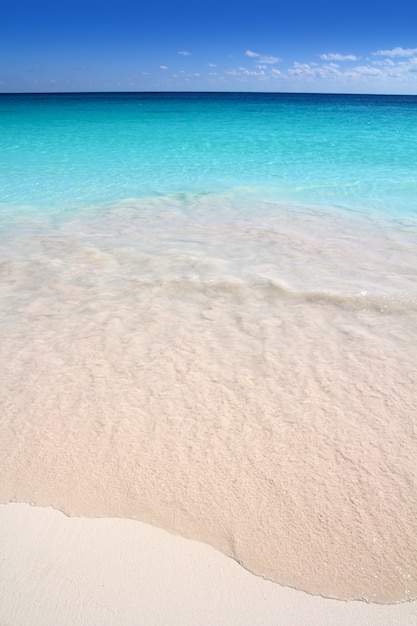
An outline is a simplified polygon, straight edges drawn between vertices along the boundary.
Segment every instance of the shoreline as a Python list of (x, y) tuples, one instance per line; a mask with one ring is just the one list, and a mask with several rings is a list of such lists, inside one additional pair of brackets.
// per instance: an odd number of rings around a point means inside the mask
[(145, 624), (152, 626), (161, 624), (188, 625), (201, 624), (262, 626), (266, 625), (295, 626), (370, 626), (411, 626), (417, 624), (417, 602), (383, 604), (336, 600), (316, 596), (271, 582), (250, 573), (236, 562), (208, 545), (184, 538), (135, 520), (116, 518), (85, 518), (69, 517), (52, 508), (43, 508), (23, 503), (0, 504), (0, 625), (5, 626), (69, 625), (80, 624), (84, 626), (102, 625)]

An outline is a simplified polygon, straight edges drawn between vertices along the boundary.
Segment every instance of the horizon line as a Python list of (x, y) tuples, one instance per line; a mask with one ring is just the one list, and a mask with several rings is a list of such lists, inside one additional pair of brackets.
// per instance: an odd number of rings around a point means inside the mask
[(346, 96), (372, 96), (376, 97), (380, 96), (389, 97), (417, 97), (417, 93), (379, 93), (357, 92), (340, 91), (335, 92), (313, 91), (273, 91), (215, 90), (136, 90), (74, 90), (70, 91), (10, 91), (0, 92), (0, 96), (7, 95), (71, 95), (94, 94), (196, 94), (241, 94), (264, 95), (301, 95)]

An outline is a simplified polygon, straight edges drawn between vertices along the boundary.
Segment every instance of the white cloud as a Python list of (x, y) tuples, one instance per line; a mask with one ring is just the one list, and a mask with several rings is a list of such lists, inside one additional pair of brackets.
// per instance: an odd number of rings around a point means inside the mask
[(337, 63), (328, 63), (321, 65), (314, 63), (301, 63), (295, 62), (282, 77), (287, 77), (293, 80), (313, 82), (324, 80), (329, 84), (328, 81), (335, 83), (349, 85), (367, 85), (370, 87), (379, 85), (380, 89), (385, 89), (388, 84), (392, 90), (395, 84), (399, 86), (412, 85), (417, 71), (417, 55), (413, 57), (394, 61), (390, 59), (385, 59), (382, 61), (373, 61), (372, 64), (356, 65), (347, 69), (343, 68)]
[[(256, 89), (256, 85), (272, 89), (281, 84), (291, 85), (294, 90), (302, 89), (304, 83), (308, 90), (327, 91), (346, 91), (371, 93), (375, 92), (388, 93), (400, 93), (414, 88), (417, 74), (417, 48), (394, 48), (390, 50), (378, 50), (368, 56), (330, 52), (303, 59), (307, 62), (294, 62), (289, 65), (284, 65), (279, 57), (265, 54), (251, 49), (242, 49), (246, 58), (245, 66), (233, 62), (224, 69), (218, 63), (204, 62), (191, 73), (177, 70), (176, 75), (170, 78), (170, 71), (160, 74), (160, 80), (170, 84), (183, 84), (184, 80), (199, 81), (205, 76), (208, 83), (214, 85), (223, 81), (236, 88), (240, 85), (250, 86), (251, 89)], [(159, 65), (160, 70), (168, 70), (168, 65)], [(241, 52), (240, 59), (244, 60)]]
[(270, 64), (275, 64), (283, 60), (278, 57), (270, 56), (261, 56), (259, 60), (260, 60), (261, 63)]
[(360, 66), (356, 66), (347, 70), (345, 69), (341, 70), (339, 64), (333, 63), (325, 64), (321, 66), (311, 63), (301, 63), (295, 62), (292, 68), (288, 69), (288, 76), (292, 78), (307, 79), (317, 79), (350, 81), (355, 80), (373, 80), (378, 78), (384, 81), (385, 75), (383, 71), (373, 66), (368, 65)]
[(375, 56), (399, 57), (412, 57), (417, 56), (417, 48), (409, 48), (405, 49), (401, 47), (397, 47), (390, 50), (379, 50), (372, 53)]
[(355, 61), (359, 58), (358, 57), (352, 54), (344, 55), (337, 53), (326, 53), (328, 54), (324, 54), (318, 55), (321, 60), (330, 61)]
[(251, 58), (257, 59), (260, 63), (267, 64), (275, 64), (283, 60), (278, 57), (266, 55), (263, 55), (259, 53), (250, 50), (246, 50), (245, 55)]
[(181, 51), (179, 51), (178, 54), (184, 56), (190, 56), (191, 54), (191, 52), (183, 50)]
[(293, 67), (288, 70), (288, 75), (291, 77), (310, 77), (314, 76), (314, 70), (310, 64), (294, 62)]
[(346, 76), (361, 77), (380, 77), (382, 78), (384, 74), (382, 70), (375, 67), (369, 66), (356, 66), (349, 72), (344, 73)]
[(385, 59), (378, 61), (372, 61), (373, 65), (383, 66), (387, 67), (391, 67), (395, 66), (395, 62), (393, 61), (389, 58), (385, 58)]
[(256, 77), (263, 80), (265, 77), (265, 72), (262, 70), (259, 71), (251, 70), (242, 66), (239, 67), (239, 68), (227, 71), (226, 70), (226, 75), (230, 76), (251, 77)]

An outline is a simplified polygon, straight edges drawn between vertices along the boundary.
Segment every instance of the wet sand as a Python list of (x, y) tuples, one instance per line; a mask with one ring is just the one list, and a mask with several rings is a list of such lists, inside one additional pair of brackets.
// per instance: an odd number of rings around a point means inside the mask
[[(0, 357), (0, 502), (33, 502), (74, 516), (135, 519), (213, 546), (251, 571), (286, 586), (329, 597), (390, 603), (417, 597), (416, 353), (415, 242), (407, 228), (398, 239), (396, 230), (347, 219), (263, 211), (255, 220), (244, 217), (219, 223), (204, 207), (189, 221), (182, 211), (163, 209), (149, 215), (139, 206), (122, 205), (105, 213), (83, 215), (35, 234), (30, 230), (14, 231), (4, 244)], [(363, 225), (359, 242), (353, 231)]]
[(235, 626), (336, 626), (412, 626), (417, 624), (417, 602), (387, 605), (371, 604), (356, 601), (346, 602), (314, 596), (267, 581), (251, 574), (234, 561), (207, 545), (180, 537), (134, 520), (69, 518), (58, 511), (21, 504), (0, 505), (0, 625), (5, 626), (72, 626), (76, 624), (112, 626), (130, 624), (153, 626), (164, 624), (187, 626), (202, 625)]

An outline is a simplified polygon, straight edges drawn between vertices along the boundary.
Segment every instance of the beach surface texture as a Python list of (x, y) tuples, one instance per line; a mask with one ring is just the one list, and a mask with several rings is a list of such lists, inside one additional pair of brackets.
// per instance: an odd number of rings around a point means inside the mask
[(415, 601), (385, 605), (356, 601), (347, 602), (315, 596), (270, 582), (250, 573), (232, 560), (205, 544), (169, 534), (163, 530), (132, 520), (69, 518), (54, 509), (33, 507), (26, 504), (0, 505), (0, 625), (5, 626), (73, 626), (78, 623), (87, 626), (163, 625), (194, 626), (198, 624), (205, 626), (414, 626), (417, 622), (417, 609)]
[[(69, 568), (97, 571), (86, 546), (107, 552), (108, 533), (116, 533), (122, 555), (130, 544), (132, 560), (147, 538), (160, 559), (163, 544), (175, 563), (181, 551), (227, 578), (220, 602), (246, 588), (268, 598), (258, 605), (255, 596), (248, 597), (248, 615), (295, 596), (307, 607), (327, 607), (338, 614), (341, 604), (294, 591), (343, 600), (406, 604), (385, 611), (355, 603), (345, 613), (363, 620), (369, 610), (382, 619), (410, 619), (417, 592), (417, 180), (417, 137), (416, 98), (409, 96), (327, 96), (271, 94), (73, 94), (1, 96), (0, 299), (0, 476), (1, 528), (17, 559), (8, 550), (4, 563), (5, 622), (15, 624), (12, 611), (31, 602), (32, 583), (18, 592), (17, 575), (27, 557), (28, 576), (47, 585), (43, 568), (53, 553), (68, 534), (73, 546), (62, 550)], [(50, 583), (61, 579), (62, 601), (85, 611), (84, 577), (63, 579), (66, 566), (51, 573)], [(149, 556), (119, 571), (151, 579)], [(28, 536), (25, 551), (14, 544), (16, 527), (25, 537), (33, 524), (41, 540)], [(105, 611), (94, 586), (94, 611)], [(113, 623), (126, 614), (114, 607)], [(187, 623), (190, 614), (178, 614), (178, 623)], [(211, 588), (214, 596), (222, 586), (217, 579)], [(16, 623), (29, 623), (20, 611)]]

